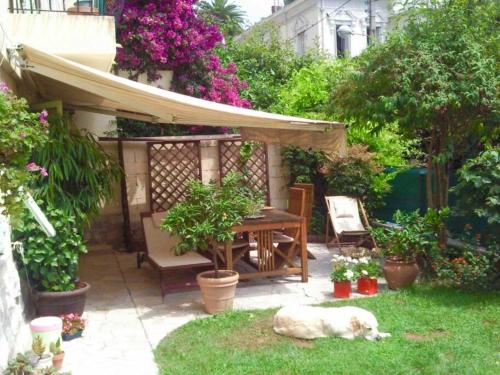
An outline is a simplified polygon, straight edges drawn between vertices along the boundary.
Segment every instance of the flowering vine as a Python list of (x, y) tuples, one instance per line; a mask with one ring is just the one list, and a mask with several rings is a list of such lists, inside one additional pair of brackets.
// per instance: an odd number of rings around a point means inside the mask
[(28, 104), (24, 99), (16, 97), (8, 88), (5, 83), (0, 82), (0, 213), (9, 215), (15, 224), (18, 212), (21, 207), (24, 193), (24, 187), (37, 175), (32, 172), (37, 172), (44, 177), (48, 174), (45, 168), (30, 162), (32, 151), (47, 141), (48, 126), (47, 117), (47, 112), (35, 113), (29, 112)]
[[(213, 49), (224, 39), (217, 26), (206, 24), (195, 12), (193, 6), (196, 0), (130, 0), (125, 3), (122, 16), (117, 20), (117, 38), (122, 47), (118, 50), (117, 59), (118, 68), (131, 72), (131, 78), (135, 78), (141, 73), (146, 73), (150, 82), (159, 79), (161, 70), (174, 70), (172, 90), (185, 94), (220, 103), (247, 108), (251, 106), (249, 101), (240, 97), (239, 92), (247, 87), (246, 82), (239, 80), (236, 74), (237, 70), (236, 64), (230, 63), (224, 67)], [(189, 128), (191, 133), (205, 132), (204, 127), (194, 126)], [(228, 128), (220, 128), (218, 132), (227, 132)]]

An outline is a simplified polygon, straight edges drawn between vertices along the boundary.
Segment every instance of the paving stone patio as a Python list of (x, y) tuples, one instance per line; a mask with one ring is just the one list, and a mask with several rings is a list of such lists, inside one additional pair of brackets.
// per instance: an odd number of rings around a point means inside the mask
[[(87, 328), (82, 338), (63, 343), (66, 354), (64, 369), (75, 375), (121, 374), (148, 375), (157, 373), (152, 351), (162, 338), (175, 329), (193, 319), (204, 316), (200, 292), (197, 290), (168, 294), (163, 301), (160, 292), (158, 274), (146, 263), (141, 269), (137, 269), (135, 254), (115, 251), (106, 246), (95, 246), (82, 258), (80, 273), (81, 279), (90, 283), (91, 288), (86, 307)], [(327, 250), (324, 245), (309, 244), (308, 248), (318, 259), (309, 261), (309, 283), (301, 283), (298, 276), (284, 277), (241, 282), (236, 292), (235, 309), (257, 309), (277, 307), (292, 304), (313, 304), (333, 300), (332, 291), (332, 284), (330, 280), (332, 250)]]

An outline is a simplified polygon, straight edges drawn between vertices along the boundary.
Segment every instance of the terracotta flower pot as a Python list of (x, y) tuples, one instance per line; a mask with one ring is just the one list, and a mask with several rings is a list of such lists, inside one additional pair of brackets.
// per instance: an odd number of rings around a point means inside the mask
[(86, 294), (90, 288), (90, 284), (83, 282), (77, 282), (77, 288), (71, 291), (61, 292), (41, 292), (37, 291), (35, 294), (36, 302), (36, 311), (39, 316), (58, 316), (66, 314), (75, 313), (82, 315), (85, 307)]
[(64, 352), (60, 352), (60, 353), (54, 355), (52, 359), (53, 366), (59, 371), (62, 369), (62, 366), (64, 358)]
[(197, 274), (197, 281), (200, 287), (204, 303), (205, 311), (210, 314), (213, 314), (232, 309), (235, 292), (239, 277), (238, 273), (234, 271), (224, 270), (219, 270), (219, 278), (215, 278), (215, 271), (207, 271)]
[(387, 257), (384, 261), (383, 272), (389, 288), (392, 289), (398, 289), (406, 287), (411, 285), (416, 279), (419, 273), (419, 268), (417, 264), (415, 259), (408, 261), (404, 261), (398, 258), (392, 257)]
[(333, 294), (335, 298), (350, 298), (350, 297), (352, 290), (352, 286), (350, 281), (338, 282), (334, 282), (334, 292)]

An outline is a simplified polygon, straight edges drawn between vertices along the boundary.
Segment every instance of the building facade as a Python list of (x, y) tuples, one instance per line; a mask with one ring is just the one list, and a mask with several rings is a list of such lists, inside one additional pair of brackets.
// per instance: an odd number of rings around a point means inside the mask
[(374, 37), (378, 40), (383, 40), (391, 14), (389, 0), (296, 0), (283, 7), (273, 7), (273, 14), (261, 21), (274, 23), (278, 28), (282, 39), (293, 43), (298, 54), (302, 54), (311, 49), (318, 49), (334, 57), (357, 56), (368, 46), (369, 41), (370, 15), (373, 25)]

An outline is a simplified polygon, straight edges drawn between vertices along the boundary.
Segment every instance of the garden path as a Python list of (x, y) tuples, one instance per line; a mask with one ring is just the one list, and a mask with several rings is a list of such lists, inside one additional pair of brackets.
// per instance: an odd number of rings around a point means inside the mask
[[(191, 320), (205, 315), (202, 309), (201, 295), (198, 290), (169, 294), (162, 300), (159, 287), (159, 276), (145, 263), (141, 269), (136, 269), (135, 254), (114, 251), (108, 246), (93, 246), (82, 259), (80, 273), (82, 280), (88, 281), (91, 285), (86, 307), (87, 328), (83, 338), (63, 343), (66, 354), (64, 369), (75, 375), (119, 374), (148, 375), (157, 373), (152, 350), (168, 333)], [(300, 283), (300, 276), (293, 276), (241, 282), (237, 290), (234, 304), (236, 309), (259, 309), (277, 307), (292, 304), (312, 304), (333, 300), (330, 278), (332, 251), (319, 244), (309, 244), (308, 247), (318, 259), (309, 261), (309, 283)]]

